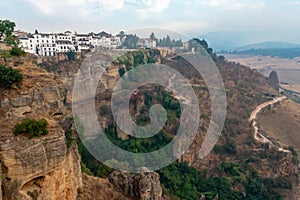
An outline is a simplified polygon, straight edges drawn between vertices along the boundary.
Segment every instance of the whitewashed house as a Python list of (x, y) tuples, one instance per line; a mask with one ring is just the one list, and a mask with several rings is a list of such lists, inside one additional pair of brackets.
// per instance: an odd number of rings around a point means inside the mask
[(91, 45), (91, 41), (90, 41), (92, 36), (90, 35), (92, 34), (77, 34), (76, 32), (75, 36), (76, 38), (76, 42), (78, 46), (79, 51), (83, 50), (87, 50), (90, 49)]
[(76, 49), (73, 41), (72, 36), (69, 31), (64, 33), (60, 33), (55, 35), (56, 51), (58, 53), (62, 53), (72, 51), (76, 51)]
[(31, 53), (41, 56), (54, 56), (58, 53), (65, 53), (71, 51), (80, 52), (83, 50), (88, 50), (95, 47), (116, 48), (121, 45), (121, 41), (119, 37), (111, 36), (113, 35), (103, 32), (96, 34), (92, 33), (86, 34), (74, 34), (70, 31), (66, 31), (65, 33), (53, 33), (49, 34), (39, 33), (37, 31), (33, 34), (23, 35), (18, 37), (20, 42), (19, 46), (25, 51)]
[(122, 42), (121, 44), (121, 38), (120, 37), (112, 36), (111, 39), (111, 48), (115, 49), (116, 48), (120, 46), (121, 46)]
[(137, 46), (139, 46), (141, 48), (156, 48), (157, 44), (156, 45), (156, 40), (153, 40), (149, 38), (140, 38), (137, 44)]

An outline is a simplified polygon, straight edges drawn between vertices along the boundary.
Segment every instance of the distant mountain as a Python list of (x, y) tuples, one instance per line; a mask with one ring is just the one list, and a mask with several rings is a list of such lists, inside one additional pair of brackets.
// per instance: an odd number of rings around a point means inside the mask
[(251, 31), (243, 32), (238, 32), (232, 31), (234, 32), (212, 32), (198, 37), (201, 39), (205, 39), (209, 44), (215, 51), (228, 50), (232, 50), (245, 45), (259, 42), (264, 41), (270, 40), (270, 37), (268, 33)]
[[(214, 32), (208, 33), (204, 35), (199, 36), (200, 39), (205, 39), (209, 44), (215, 51), (227, 50), (227, 51), (241, 48), (242, 50), (252, 48), (249, 44), (253, 44), (255, 48), (265, 48), (270, 49), (270, 48), (274, 49), (281, 48), (295, 48), (300, 47), (300, 42), (299, 39), (295, 39), (294, 35), (287, 34), (285, 31), (281, 32), (275, 32), (277, 33), (272, 32), (262, 31), (226, 31), (224, 32)], [(273, 42), (276, 41), (287, 41), (292, 43), (280, 42)], [(299, 44), (292, 44), (294, 42)], [(270, 41), (272, 42), (265, 42)]]
[(252, 49), (285, 49), (300, 48), (300, 44), (290, 43), (286, 42), (274, 41), (267, 41), (265, 42), (257, 43), (244, 46), (236, 48), (234, 49), (237, 51), (244, 51)]
[(296, 57), (300, 57), (300, 48), (279, 48), (261, 49), (255, 49), (251, 48), (253, 49), (242, 50), (238, 50), (222, 51), (217, 52), (220, 54), (224, 54), (243, 55), (249, 55), (256, 56), (258, 55), (263, 56), (267, 56), (283, 58), (289, 58), (291, 59)]

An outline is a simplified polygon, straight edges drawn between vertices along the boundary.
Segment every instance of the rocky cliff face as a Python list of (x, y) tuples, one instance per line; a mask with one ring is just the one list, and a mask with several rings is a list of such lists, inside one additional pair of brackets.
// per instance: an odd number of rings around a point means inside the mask
[[(68, 149), (66, 145), (66, 139), (63, 130), (58, 122), (65, 116), (64, 103), (66, 95), (66, 91), (57, 77), (46, 72), (32, 63), (32, 58), (15, 58), (8, 60), (0, 60), (0, 63), (17, 68), (21, 71), (24, 76), (22, 84), (7, 90), (1, 90), (0, 95), (0, 122), (1, 126), (0, 135), (0, 150), (1, 190), (0, 199), (5, 200), (18, 199), (22, 200), (33, 199), (37, 200), (42, 199), (55, 199), (59, 200), (64, 199), (76, 199), (77, 193), (77, 189), (82, 186), (82, 178), (80, 164), (80, 159), (76, 145), (72, 146)], [(37, 138), (29, 139), (27, 135), (13, 136), (14, 125), (26, 117), (38, 119), (44, 118), (49, 122), (48, 135)]]
[(153, 200), (160, 200), (164, 199), (162, 196), (162, 189), (160, 185), (159, 176), (157, 173), (145, 170), (141, 173), (137, 174), (131, 174), (124, 172), (118, 172), (116, 171), (111, 174), (109, 178), (110, 181), (117, 191), (120, 192), (126, 196), (130, 197), (130, 199)]
[(277, 74), (276, 71), (272, 71), (267, 79), (268, 83), (277, 91), (279, 91), (279, 79)]

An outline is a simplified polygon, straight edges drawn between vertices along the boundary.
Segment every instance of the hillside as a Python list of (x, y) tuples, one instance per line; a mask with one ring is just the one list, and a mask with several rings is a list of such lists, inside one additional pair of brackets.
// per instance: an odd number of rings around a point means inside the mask
[[(132, 52), (134, 58), (143, 56), (142, 61), (161, 63), (169, 66), (183, 74), (193, 87), (200, 101), (202, 123), (198, 130), (195, 140), (189, 149), (178, 161), (167, 167), (158, 171), (160, 177), (159, 182), (156, 173), (148, 174), (138, 177), (133, 175), (112, 173), (112, 169), (106, 167), (92, 157), (79, 140), (77, 141), (82, 160), (82, 168), (84, 172), (103, 178), (84, 177), (79, 199), (96, 198), (89, 190), (95, 190), (104, 191), (97, 195), (97, 199), (104, 199), (109, 195), (111, 199), (125, 198), (140, 198), (146, 194), (142, 191), (149, 191), (146, 195), (157, 196), (162, 196), (160, 182), (163, 188), (163, 194), (172, 197), (198, 199), (203, 195), (207, 197), (217, 195), (225, 199), (230, 199), (234, 195), (236, 199), (253, 198), (256, 194), (259, 199), (279, 199), (281, 195), (287, 199), (293, 198), (296, 188), (296, 176), (298, 172), (292, 153), (279, 152), (274, 148), (256, 141), (253, 136), (255, 132), (248, 121), (251, 113), (258, 105), (280, 95), (268, 83), (265, 77), (247, 67), (238, 64), (227, 62), (213, 54), (210, 55), (216, 62), (225, 84), (228, 104), (226, 121), (220, 140), (211, 153), (205, 159), (199, 160), (198, 153), (210, 121), (210, 95), (202, 77), (186, 62), (170, 52), (145, 50)], [(25, 116), (37, 118), (37, 110), (45, 114), (38, 114), (48, 119), (58, 121), (70, 112), (70, 102), (72, 84), (76, 72), (86, 55), (78, 55), (76, 61), (69, 61), (65, 56), (58, 59), (45, 59), (41, 60), (29, 55), (25, 57), (13, 58), (8, 61), (3, 60), (4, 63), (19, 69), (26, 75), (20, 90), (33, 87), (47, 91), (54, 91), (61, 88), (62, 92), (44, 96), (44, 100), (39, 104), (12, 110), (18, 117), (7, 115), (7, 111), (1, 111), (3, 123), (8, 125), (2, 129), (1, 137), (15, 138), (12, 134), (13, 125)], [(161, 147), (169, 142), (176, 133), (179, 116), (177, 99), (162, 88), (153, 86), (142, 87), (131, 100), (131, 114), (138, 124), (149, 124), (148, 112), (149, 106), (160, 102), (166, 107), (168, 115), (167, 125), (158, 136), (145, 141), (137, 141), (113, 127), (113, 120), (109, 109), (111, 88), (119, 77), (121, 71), (127, 73), (131, 64), (122, 64), (124, 60), (120, 59), (112, 64), (102, 78), (96, 96), (96, 107), (99, 111), (98, 118), (110, 139), (120, 146), (130, 151), (147, 152)], [(9, 101), (13, 98), (17, 98), (19, 89), (12, 89), (1, 94), (8, 97)], [(120, 188), (121, 183), (136, 191), (133, 193), (128, 193)], [(140, 184), (142, 180), (147, 180), (139, 189), (132, 186), (136, 184)], [(52, 72), (47, 74), (40, 66)], [(61, 103), (54, 103), (59, 96)], [(43, 110), (39, 105), (44, 105), (47, 109)], [(5, 105), (2, 99), (1, 108)], [(23, 138), (20, 142), (27, 142)], [(35, 63), (40, 63), (38, 68)], [(281, 184), (282, 180), (286, 184)], [(258, 192), (253, 186), (258, 188)]]
[(272, 48), (268, 49), (253, 49), (243, 50), (225, 51), (220, 51), (221, 54), (225, 54), (242, 55), (249, 55), (256, 56), (258, 55), (263, 56), (267, 56), (285, 58), (289, 58), (291, 59), (300, 56), (300, 48)]
[(262, 130), (268, 133), (268, 135), (274, 138), (284, 145), (287, 146), (291, 146), (295, 147), (296, 151), (299, 151), (300, 143), (299, 145), (300, 137), (299, 131), (300, 125), (299, 117), (300, 115), (300, 105), (296, 103), (291, 100), (287, 100), (282, 103), (282, 105), (271, 110), (268, 110), (259, 116), (259, 125)]
[(300, 44), (290, 43), (286, 42), (274, 41), (265, 41), (267, 42), (263, 42), (251, 44), (236, 48), (233, 50), (240, 51), (244, 51), (254, 49), (285, 49), (300, 48)]
[[(254, 140), (253, 136), (254, 131), (248, 120), (251, 113), (256, 106), (280, 95), (267, 82), (265, 77), (247, 67), (234, 63), (226, 62), (212, 54), (213, 59), (215, 59), (224, 81), (226, 89), (228, 106), (226, 123), (220, 139), (214, 150), (203, 160), (198, 160), (198, 153), (209, 123), (210, 115), (210, 97), (202, 78), (191, 68), (189, 64), (178, 58), (168, 59), (174, 55), (163, 52), (155, 52), (155, 62), (165, 64), (179, 71), (189, 80), (200, 99), (202, 116), (203, 121), (198, 133), (191, 147), (179, 160), (179, 162), (159, 171), (166, 195), (176, 195), (182, 198), (188, 198), (197, 199), (200, 194), (225, 195), (237, 195), (237, 199), (246, 196), (250, 197), (254, 191), (248, 188), (255, 181), (264, 188), (260, 194), (260, 198), (269, 199), (275, 199), (279, 198), (278, 192), (287, 199), (292, 198), (294, 187), (296, 180), (294, 175), (298, 173), (297, 166), (293, 162), (293, 155), (286, 153), (280, 152)], [(99, 111), (98, 119), (101, 119), (101, 123), (104, 127), (108, 127), (106, 134), (117, 144), (128, 150), (147, 151), (152, 148), (158, 148), (166, 143), (176, 130), (176, 118), (175, 111), (169, 108), (170, 122), (175, 124), (166, 126), (161, 136), (149, 140), (156, 146), (148, 146), (149, 142), (143, 142), (144, 146), (137, 145), (136, 141), (122, 132), (110, 126), (113, 121), (110, 111), (106, 109), (110, 104), (108, 98), (111, 92), (111, 88), (119, 77), (118, 70), (128, 68), (123, 64), (111, 66), (102, 80), (105, 87), (98, 87), (96, 106)], [(154, 101), (159, 95), (157, 88), (148, 87), (141, 88), (137, 95), (138, 99), (133, 99), (132, 116), (141, 124), (148, 123), (147, 112), (140, 116), (139, 111), (149, 109), (146, 99), (151, 95)], [(84, 162), (95, 176), (107, 177), (111, 170), (103, 168), (102, 164), (95, 161), (91, 162), (94, 158), (81, 148)], [(73, 76), (69, 70), (75, 66), (73, 62), (60, 61), (56, 68), (66, 80), (70, 83)], [(225, 181), (224, 187), (218, 188), (208, 185), (215, 184), (219, 181)], [(194, 173), (198, 174), (199, 178), (187, 180), (183, 177), (190, 177)], [(144, 54), (148, 61), (151, 54), (146, 50)], [(286, 185), (278, 185), (277, 181), (285, 180)], [(169, 173), (178, 170), (176, 176), (178, 180)], [(47, 68), (51, 62), (46, 62), (42, 65)], [(187, 162), (189, 166), (185, 166), (183, 162)], [(184, 184), (191, 189), (185, 189)], [(151, 103), (160, 103), (156, 100)], [(186, 175), (182, 174), (184, 169)], [(199, 189), (198, 184), (202, 185)]]

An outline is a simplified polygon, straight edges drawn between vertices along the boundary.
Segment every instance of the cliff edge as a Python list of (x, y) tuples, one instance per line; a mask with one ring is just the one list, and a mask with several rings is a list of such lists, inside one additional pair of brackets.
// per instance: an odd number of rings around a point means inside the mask
[[(76, 199), (78, 188), (82, 187), (82, 177), (80, 165), (80, 158), (77, 148), (75, 144), (68, 148), (66, 144), (66, 139), (64, 131), (59, 124), (59, 121), (65, 117), (64, 103), (66, 96), (66, 91), (57, 77), (36, 66), (33, 56), (28, 56), (24, 57), (14, 57), (6, 59), (1, 59), (0, 63), (20, 70), (24, 77), (23, 82), (19, 85), (14, 85), (9, 89), (1, 89), (0, 94), (0, 122), (1, 126), (0, 135), (0, 161), (1, 183), (0, 200), (8, 200), (12, 199), (25, 200), (55, 199), (59, 200), (64, 199)], [(13, 135), (14, 126), (26, 117), (37, 119), (45, 118), (49, 124), (48, 129), (49, 133), (45, 136), (30, 139), (26, 134), (17, 136)]]

